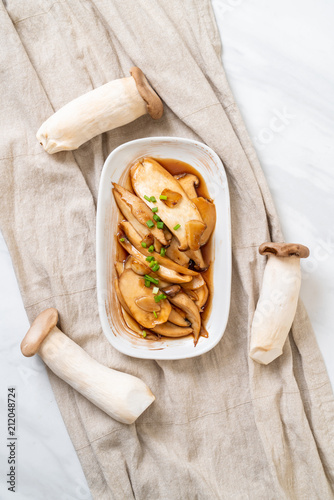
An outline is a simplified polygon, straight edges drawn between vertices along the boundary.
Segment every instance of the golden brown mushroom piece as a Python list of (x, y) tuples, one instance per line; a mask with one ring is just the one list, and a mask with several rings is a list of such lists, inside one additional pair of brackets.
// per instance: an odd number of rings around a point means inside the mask
[(168, 243), (163, 230), (156, 227), (155, 224), (150, 230), (145, 222), (152, 218), (152, 212), (142, 200), (121, 186), (113, 182), (113, 195), (120, 210), (128, 222), (132, 224), (134, 228), (142, 238), (151, 234), (160, 241), (163, 245), (167, 245)]
[(199, 181), (198, 177), (193, 174), (187, 173), (183, 174), (179, 174), (174, 176), (174, 178), (178, 180), (178, 181), (181, 185), (183, 189), (186, 193), (189, 199), (193, 200), (193, 198), (197, 198), (197, 193), (196, 189), (199, 185)]
[(250, 357), (255, 361), (261, 364), (267, 365), (283, 353), (282, 349), (290, 330), (296, 311), (301, 283), (300, 258), (306, 258), (309, 254), (309, 249), (303, 245), (295, 244), (266, 242), (259, 247), (260, 254), (268, 256), (263, 278), (260, 296), (258, 301), (253, 319), (251, 332)]
[[(171, 311), (171, 304), (166, 300), (162, 300), (158, 303), (155, 303), (151, 288), (147, 288), (145, 285), (145, 280), (131, 270), (129, 269), (124, 271), (119, 279), (119, 291), (126, 305), (126, 309), (137, 322), (145, 328), (151, 329), (158, 324), (167, 322), (169, 316)], [(154, 315), (153, 310), (157, 313)]]
[(196, 346), (200, 335), (201, 323), (201, 318), (197, 307), (191, 299), (184, 293), (180, 292), (174, 297), (169, 297), (170, 302), (174, 305), (182, 310), (186, 313), (186, 318), (190, 321), (194, 336), (194, 342)]
[[(179, 183), (173, 176), (156, 161), (150, 158), (144, 158), (133, 165), (131, 169), (131, 177), (132, 185), (137, 195), (147, 204), (150, 209), (157, 207), (160, 218), (179, 241), (179, 250), (183, 251), (189, 249), (198, 251), (200, 239), (206, 227), (195, 204), (189, 199)], [(175, 193), (179, 193), (182, 197), (175, 206), (169, 207), (164, 203), (166, 200), (160, 199), (161, 193), (165, 188)], [(146, 199), (153, 196), (156, 200), (155, 203)]]

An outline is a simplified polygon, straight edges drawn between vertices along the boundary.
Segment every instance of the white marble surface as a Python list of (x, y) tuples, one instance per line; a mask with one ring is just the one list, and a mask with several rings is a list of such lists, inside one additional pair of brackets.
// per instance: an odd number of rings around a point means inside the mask
[[(286, 240), (301, 242), (311, 247), (312, 257), (303, 263), (302, 297), (308, 309), (331, 380), (334, 386), (334, 312), (334, 197), (334, 151), (333, 147), (334, 115), (333, 103), (334, 69), (332, 62), (334, 43), (332, 21), (334, 14), (334, 4), (328, 0), (282, 0), (278, 2), (267, 2), (263, 0), (212, 0), (223, 43), (223, 60), (230, 84), (258, 153), (280, 216)], [(0, 409), (0, 499), (9, 499), (14, 495), (7, 491), (4, 477), (7, 472), (6, 427), (5, 403), (8, 385), (16, 385), (19, 403), (18, 420), (18, 463), (17, 500), (66, 500), (91, 498), (77, 458), (57, 408), (43, 364), (38, 358), (23, 359), (19, 351), (19, 344), (28, 324), (4, 241), (0, 237), (0, 316), (1, 320)]]

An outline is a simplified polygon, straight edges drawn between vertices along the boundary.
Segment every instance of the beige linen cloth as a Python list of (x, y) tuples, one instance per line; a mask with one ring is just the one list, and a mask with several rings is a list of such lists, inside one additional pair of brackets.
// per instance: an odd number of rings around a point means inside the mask
[[(264, 177), (227, 82), (221, 62), (219, 36), (209, 0), (6, 0), (1, 3), (1, 92), (1, 171), (0, 182), (1, 206), (0, 225), (12, 257), (25, 306), (30, 320), (46, 307), (55, 306), (60, 312), (61, 328), (99, 362), (137, 376), (144, 380), (156, 396), (156, 402), (130, 427), (114, 421), (50, 372), (50, 380), (63, 417), (95, 499), (186, 500), (333, 499), (334, 454), (333, 397), (328, 377), (305, 311), (300, 305), (283, 355), (267, 367), (253, 363), (248, 356), (250, 327), (266, 260), (257, 253), (258, 246), (267, 239), (282, 240), (279, 224)], [(231, 197), (233, 248), (233, 277), (230, 316), (224, 337), (212, 351), (198, 358), (171, 362), (133, 359), (117, 352), (103, 336), (98, 315), (95, 267), (95, 221), (98, 184), (104, 160), (113, 149), (124, 142), (142, 137), (160, 135), (187, 137), (205, 142), (218, 153), (226, 167)], [(95, 138), (75, 152), (64, 152), (49, 156), (36, 141), (35, 134), (42, 122), (68, 101), (115, 78), (128, 76), (131, 65), (140, 66), (165, 103), (165, 114), (158, 123), (145, 116), (126, 126)]]

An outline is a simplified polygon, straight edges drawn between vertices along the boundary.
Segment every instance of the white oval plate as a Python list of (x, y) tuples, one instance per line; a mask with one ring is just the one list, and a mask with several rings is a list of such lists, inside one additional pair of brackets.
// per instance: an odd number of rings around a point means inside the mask
[[(231, 235), (229, 194), (227, 180), (223, 165), (216, 153), (204, 144), (183, 138), (163, 137), (155, 137), (135, 140), (121, 145), (110, 154), (105, 162), (102, 172), (99, 189), (97, 212), (97, 290), (100, 319), (104, 333), (111, 344), (122, 353), (137, 358), (173, 360), (198, 356), (212, 349), (221, 340), (226, 327), (230, 304), (231, 272)], [(116, 254), (116, 243), (115, 236), (117, 232), (118, 209), (112, 195), (111, 182), (122, 183), (127, 178), (128, 170), (133, 163), (143, 156), (178, 159), (191, 165), (201, 174), (205, 181), (210, 195), (216, 204), (217, 219), (212, 248), (214, 254), (213, 267), (213, 298), (211, 306), (211, 312), (206, 324), (209, 335), (208, 339), (201, 336), (195, 348), (192, 336), (173, 339), (165, 338), (159, 341), (152, 341), (135, 336), (124, 322), (113, 284), (116, 274), (114, 266)]]

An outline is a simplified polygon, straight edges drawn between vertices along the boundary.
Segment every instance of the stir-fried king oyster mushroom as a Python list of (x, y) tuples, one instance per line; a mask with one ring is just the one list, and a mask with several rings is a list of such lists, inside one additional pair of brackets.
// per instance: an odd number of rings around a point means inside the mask
[(166, 300), (162, 300), (158, 303), (155, 302), (153, 293), (149, 288), (145, 286), (145, 282), (143, 278), (138, 275), (131, 270), (125, 270), (119, 279), (119, 290), (130, 313), (139, 324), (147, 328), (153, 328), (155, 325), (167, 322), (169, 316), (171, 311), (171, 304)]
[(264, 273), (260, 297), (256, 309), (253, 320), (251, 332), (250, 357), (255, 361), (261, 364), (267, 365), (283, 353), (282, 349), (290, 330), (296, 311), (301, 283), (300, 258), (305, 258), (309, 256), (309, 248), (298, 244), (274, 243), (269, 242), (262, 244), (259, 248), (259, 254), (268, 256)]
[(121, 186), (113, 182), (113, 192), (117, 205), (124, 216), (133, 226), (143, 239), (145, 235), (151, 234), (160, 241), (163, 246), (168, 244), (164, 231), (162, 229), (158, 229), (155, 224), (150, 230), (146, 224), (147, 221), (152, 218), (152, 212), (142, 200)]
[(161, 265), (173, 270), (177, 272), (192, 276), (197, 276), (198, 274), (197, 272), (184, 267), (179, 265), (167, 258), (161, 255), (154, 251), (150, 253), (147, 248), (143, 248), (141, 245), (141, 238), (128, 221), (121, 221), (120, 226), (131, 243), (138, 250), (146, 256), (152, 255), (157, 262)]
[[(179, 241), (179, 250), (183, 251), (189, 249), (194, 250), (198, 250), (200, 246), (200, 239), (206, 227), (196, 206), (188, 197), (178, 181), (165, 169), (156, 161), (150, 158), (146, 158), (136, 163), (131, 169), (131, 177), (132, 185), (136, 193), (151, 209), (157, 207), (162, 220)], [(172, 206), (167, 206), (168, 198), (168, 194), (162, 194), (165, 189), (181, 196), (176, 204)], [(155, 203), (150, 200), (151, 196), (157, 201)], [(150, 196), (146, 195), (150, 192)]]
[(199, 181), (198, 177), (192, 174), (186, 173), (187, 174), (183, 174), (174, 176), (178, 181), (179, 182), (186, 193), (189, 199), (192, 199), (197, 197), (197, 192), (195, 188), (199, 186)]
[(131, 76), (112, 81), (93, 90), (73, 100), (61, 108), (43, 123), (37, 133), (36, 137), (45, 150), (51, 154), (66, 150), (75, 150), (84, 143), (99, 134), (127, 124), (147, 113), (154, 119), (159, 119), (163, 113), (163, 103), (149, 84), (141, 70), (134, 66), (130, 71)]
[(167, 170), (154, 160), (147, 158), (134, 164), (130, 172), (134, 194), (118, 184), (113, 183), (112, 191), (118, 207), (125, 220), (119, 220), (117, 241), (127, 254), (124, 261), (115, 263), (117, 277), (114, 283), (114, 287), (125, 322), (134, 335), (138, 335), (150, 340), (157, 340), (162, 337), (178, 338), (192, 335), (196, 346), (200, 336), (206, 337), (207, 333), (201, 319), (201, 315), (210, 295), (209, 287), (201, 274), (193, 269), (203, 270), (207, 268), (200, 249), (208, 240), (214, 228), (215, 216), (214, 205), (211, 201), (198, 196), (195, 188), (199, 186), (199, 180), (195, 175), (189, 174), (180, 176), (184, 189), (178, 179), (172, 176)]

